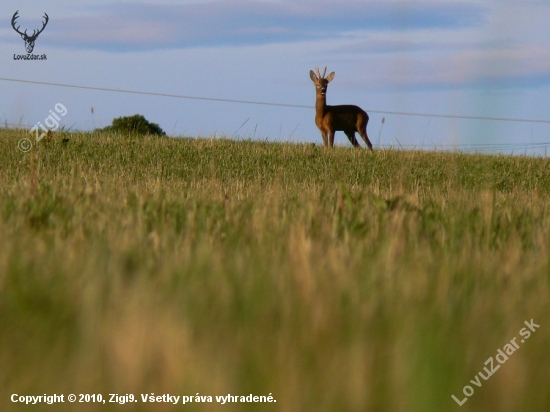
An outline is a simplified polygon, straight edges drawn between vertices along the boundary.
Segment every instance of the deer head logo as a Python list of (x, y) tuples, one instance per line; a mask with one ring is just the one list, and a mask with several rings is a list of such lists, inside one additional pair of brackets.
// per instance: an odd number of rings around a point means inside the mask
[(22, 38), (25, 42), (25, 47), (28, 54), (33, 52), (35, 42), (39, 34), (43, 31), (47, 24), (49, 19), (48, 15), (44, 12), (44, 17), (45, 21), (43, 23), (43, 27), (39, 30), (33, 30), (33, 34), (29, 36), (26, 29), (23, 33), (19, 29), (20, 26), (15, 26), (18, 15), (18, 11), (16, 11), (13, 16), (11, 22), (13, 27), (16, 32), (20, 34)]

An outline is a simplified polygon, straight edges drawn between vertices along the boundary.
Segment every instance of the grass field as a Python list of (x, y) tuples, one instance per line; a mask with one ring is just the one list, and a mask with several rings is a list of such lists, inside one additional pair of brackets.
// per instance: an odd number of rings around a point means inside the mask
[[(68, 143), (40, 141), (28, 154), (17, 150), (18, 140), (29, 135), (26, 131), (0, 131), (0, 409), (4, 411), (217, 411), (474, 411), (549, 411), (550, 403), (550, 159), (427, 152), (324, 150), (321, 146), (204, 139), (138, 138), (104, 134), (70, 133)], [(132, 394), (140, 401), (129, 405), (85, 403), (27, 406), (9, 401), (12, 395), (56, 394)], [(165, 404), (141, 402), (141, 394), (214, 397), (212, 403)], [(216, 403), (215, 395), (273, 395), (277, 403)], [(514, 337), (519, 347), (500, 365), (498, 354)], [(488, 380), (479, 379), (487, 359), (500, 366)], [(525, 339), (526, 320), (541, 325)]]

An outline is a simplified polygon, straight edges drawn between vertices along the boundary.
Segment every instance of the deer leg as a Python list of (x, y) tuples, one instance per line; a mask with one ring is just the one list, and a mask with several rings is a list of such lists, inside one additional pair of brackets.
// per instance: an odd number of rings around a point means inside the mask
[(324, 147), (327, 147), (328, 145), (328, 139), (327, 132), (323, 130), (321, 130), (322, 137), (323, 139), (323, 143)]
[(368, 117), (365, 112), (365, 118), (360, 119), (360, 120), (357, 125), (357, 132), (359, 133), (366, 144), (371, 151), (373, 150), (372, 145), (368, 137), (366, 130), (369, 118)]
[(359, 134), (360, 134), (362, 138), (365, 142), (370, 150), (372, 151), (373, 149), (372, 145), (367, 135), (366, 130), (366, 124), (364, 128), (359, 130)]
[(335, 131), (334, 130), (330, 130), (329, 133), (329, 147), (331, 147), (332, 148), (334, 144)]
[(345, 131), (345, 133), (352, 145), (356, 148), (360, 148), (360, 146), (355, 136), (355, 131)]

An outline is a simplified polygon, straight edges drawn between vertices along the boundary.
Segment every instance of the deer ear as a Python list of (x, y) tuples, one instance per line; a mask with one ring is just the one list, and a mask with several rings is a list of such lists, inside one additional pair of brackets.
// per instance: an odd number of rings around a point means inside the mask
[(330, 82), (332, 81), (335, 75), (335, 72), (333, 72), (329, 74), (326, 78), (327, 81)]
[(309, 72), (311, 80), (315, 82), (316, 80), (317, 82), (318, 78), (315, 73), (311, 70), (309, 71), (311, 72)]

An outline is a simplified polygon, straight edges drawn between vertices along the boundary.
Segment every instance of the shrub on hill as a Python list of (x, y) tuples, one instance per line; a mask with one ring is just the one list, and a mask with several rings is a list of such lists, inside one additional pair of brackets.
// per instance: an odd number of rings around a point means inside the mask
[(124, 133), (125, 134), (131, 134), (146, 135), (148, 134), (162, 136), (166, 134), (158, 124), (149, 122), (144, 116), (137, 114), (131, 116), (121, 117), (113, 119), (112, 125), (104, 128), (101, 130), (107, 131)]

